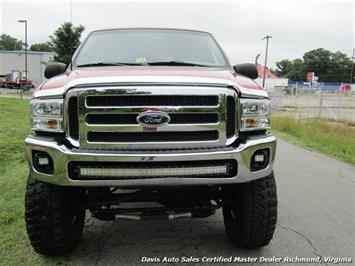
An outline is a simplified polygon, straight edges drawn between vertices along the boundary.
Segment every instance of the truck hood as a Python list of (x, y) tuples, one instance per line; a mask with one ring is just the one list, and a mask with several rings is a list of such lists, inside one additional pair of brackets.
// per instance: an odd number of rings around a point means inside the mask
[(71, 88), (81, 85), (99, 84), (140, 83), (178, 84), (196, 84), (221, 85), (232, 86), (243, 97), (267, 97), (267, 92), (254, 81), (242, 75), (236, 75), (231, 69), (221, 69), (201, 67), (159, 66), (111, 66), (109, 67), (92, 67), (76, 69), (54, 77), (41, 84), (33, 93), (33, 98), (41, 97), (62, 96)]

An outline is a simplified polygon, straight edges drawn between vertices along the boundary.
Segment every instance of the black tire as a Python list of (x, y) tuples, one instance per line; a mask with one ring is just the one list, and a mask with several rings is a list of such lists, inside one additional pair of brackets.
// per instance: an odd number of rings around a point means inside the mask
[(57, 186), (34, 180), (30, 175), (27, 182), (25, 201), (25, 219), (27, 232), (32, 246), (37, 253), (49, 256), (54, 256), (68, 254), (74, 249), (81, 238), (83, 232), (83, 228), (85, 217), (85, 210), (80, 207), (85, 197), (85, 190), (78, 188), (70, 188)]
[(241, 248), (252, 249), (268, 245), (273, 236), (277, 220), (277, 197), (276, 184), (273, 172), (270, 175), (252, 182), (227, 186), (223, 187), (223, 191), (225, 199), (225, 203), (223, 205), (223, 210), (224, 222), (227, 234), (230, 239), (237, 247)]

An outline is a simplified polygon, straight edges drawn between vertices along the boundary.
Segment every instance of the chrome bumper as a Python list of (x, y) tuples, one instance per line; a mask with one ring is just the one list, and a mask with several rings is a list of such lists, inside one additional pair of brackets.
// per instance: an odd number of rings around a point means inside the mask
[[(72, 150), (62, 144), (58, 144), (56, 140), (52, 138), (30, 136), (26, 138), (25, 142), (26, 148), (26, 156), (29, 162), (31, 174), (33, 178), (49, 183), (65, 186), (111, 186), (128, 187), (151, 186), (169, 186), (192, 185), (206, 185), (217, 184), (240, 183), (247, 182), (267, 176), (271, 173), (275, 156), (276, 144), (276, 137), (269, 135), (262, 135), (264, 136), (251, 137), (244, 143), (234, 149), (224, 150), (215, 150), (199, 152), (192, 151), (186, 152), (156, 153), (152, 152), (136, 153), (120, 151), (116, 153), (111, 152), (91, 152), (76, 150)], [(210, 178), (212, 177), (204, 178), (160, 178), (138, 179), (98, 180), (73, 180), (68, 177), (68, 172), (67, 167), (69, 162), (78, 161), (94, 162), (103, 161), (127, 161), (132, 162), (153, 161), (157, 162), (164, 161), (190, 161), (213, 160), (219, 160), (223, 159), (235, 159), (238, 163), (238, 172), (236, 176), (231, 178)], [(54, 171), (53, 175), (39, 173), (34, 169), (32, 159), (32, 151), (45, 151), (52, 157), (54, 166)], [(263, 170), (252, 172), (250, 170), (250, 158), (257, 149), (270, 148), (270, 158), (269, 165)]]

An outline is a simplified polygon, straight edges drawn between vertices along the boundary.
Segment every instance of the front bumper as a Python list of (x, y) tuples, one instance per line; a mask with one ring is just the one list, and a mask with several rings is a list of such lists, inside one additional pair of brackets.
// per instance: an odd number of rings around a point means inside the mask
[[(57, 142), (55, 138), (44, 137), (28, 136), (25, 141), (26, 149), (26, 156), (29, 162), (32, 177), (41, 181), (58, 185), (67, 186), (107, 186), (130, 187), (155, 186), (205, 185), (220, 184), (240, 183), (252, 181), (269, 175), (272, 171), (276, 147), (276, 139), (273, 135), (251, 136), (247, 141), (234, 148), (223, 150), (189, 151), (184, 152), (180, 151), (162, 152), (144, 151), (140, 152), (124, 151), (92, 151), (76, 149), (72, 150), (64, 145)], [(233, 159), (237, 161), (238, 165), (238, 171), (236, 176), (232, 177), (215, 178), (211, 177), (171, 178), (164, 177), (160, 178), (134, 179), (96, 180), (73, 180), (68, 177), (68, 163), (77, 161), (94, 162), (134, 162), (151, 161), (156, 162), (175, 161), (225, 160), (226, 159)], [(32, 155), (32, 151), (43, 151), (48, 153), (51, 157), (53, 161), (54, 171), (52, 175), (37, 172), (33, 166)], [(253, 172), (250, 169), (250, 160), (255, 151), (261, 149), (270, 148), (270, 153), (269, 164), (265, 169)]]

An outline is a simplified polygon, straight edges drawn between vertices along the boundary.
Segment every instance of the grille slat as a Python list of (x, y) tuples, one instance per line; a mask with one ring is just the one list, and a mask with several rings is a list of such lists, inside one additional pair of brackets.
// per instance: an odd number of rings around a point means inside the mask
[(168, 142), (191, 141), (212, 141), (218, 139), (218, 130), (210, 130), (208, 131), (176, 131), (172, 132), (164, 131), (137, 132), (88, 132), (87, 136), (88, 142)]
[[(95, 125), (101, 124), (125, 124), (123, 125), (132, 124), (138, 124), (137, 119), (138, 113), (127, 113), (123, 114), (88, 114), (86, 118), (86, 123)], [(219, 117), (218, 113), (168, 113), (171, 119), (169, 124), (198, 124), (215, 123), (219, 123)]]
[(232, 96), (228, 96), (227, 99), (227, 110), (226, 129), (226, 134), (227, 138), (233, 137), (235, 135), (236, 131), (236, 105), (235, 100)]
[(125, 96), (107, 95), (105, 96), (87, 96), (86, 101), (87, 106), (92, 107), (101, 107), (106, 106), (110, 107), (117, 106), (217, 106), (219, 102), (219, 96), (201, 95), (193, 95), (189, 96), (185, 95), (127, 95)]
[(68, 102), (68, 113), (70, 114), (69, 117), (69, 133), (70, 137), (76, 140), (80, 139), (79, 138), (79, 131), (78, 112), (78, 102), (77, 97), (71, 97)]

